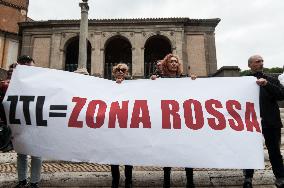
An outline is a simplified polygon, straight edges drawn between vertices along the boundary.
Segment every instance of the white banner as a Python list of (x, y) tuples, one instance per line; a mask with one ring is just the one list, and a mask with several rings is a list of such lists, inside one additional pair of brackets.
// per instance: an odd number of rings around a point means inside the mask
[(259, 169), (264, 168), (263, 144), (259, 114), (259, 89), (253, 77), (225, 78), (198, 78), (194, 80), (187, 78), (163, 78), (155, 80), (131, 80), (118, 84), (113, 81), (63, 71), (24, 66), (18, 66), (14, 72), (11, 82), (4, 100), (7, 119), (11, 126), (14, 138), (13, 142), (16, 152), (60, 160), (83, 161), (107, 164), (149, 165), (160, 166), (204, 168), (246, 168)]

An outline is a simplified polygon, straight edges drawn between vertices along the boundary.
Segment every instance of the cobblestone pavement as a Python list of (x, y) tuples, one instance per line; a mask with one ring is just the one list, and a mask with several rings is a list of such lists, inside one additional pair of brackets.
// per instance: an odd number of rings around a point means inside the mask
[[(83, 163), (63, 162), (50, 162), (52, 163), (47, 162), (43, 162), (42, 171), (42, 172), (46, 173), (61, 172), (110, 172), (110, 167), (109, 165), (105, 165), (92, 163)], [(9, 164), (0, 164), (0, 173), (16, 173), (16, 164), (12, 164), (8, 163)], [(161, 171), (164, 169), (160, 167), (147, 166), (135, 166), (133, 171)], [(232, 171), (229, 169), (195, 169), (195, 171), (206, 171), (210, 170), (221, 171)], [(173, 168), (174, 171), (182, 171), (185, 169), (183, 168)], [(271, 169), (271, 165), (270, 164), (266, 164), (266, 170), (270, 170)], [(121, 170), (125, 167), (121, 166), (120, 166)]]
[[(60, 187), (80, 188), (81, 187), (110, 187), (111, 180), (110, 165), (105, 165), (90, 163), (77, 162), (55, 161), (44, 161), (42, 171), (42, 175), (41, 186), (53, 188)], [(240, 187), (242, 183), (242, 170), (220, 169), (194, 169), (194, 176), (197, 187)], [(162, 187), (163, 177), (163, 170), (161, 167), (143, 166), (134, 166), (133, 177), (134, 187)], [(16, 167), (16, 153), (12, 152), (0, 155), (0, 188), (6, 188), (13, 187), (16, 183), (17, 178)], [(274, 188), (273, 184), (274, 178), (272, 173), (270, 164), (267, 161), (265, 170), (257, 170), (255, 177), (255, 187), (262, 188)], [(186, 182), (185, 173), (184, 168), (173, 168), (172, 179), (173, 187), (182, 187)], [(123, 173), (121, 173), (121, 185), (123, 188), (124, 180)], [(121, 170), (123, 170), (124, 166), (120, 166)]]
[[(92, 163), (80, 162), (58, 161), (45, 161), (43, 162), (42, 171), (43, 173), (64, 172), (110, 172), (110, 166), (108, 165)], [(0, 173), (16, 173), (16, 154), (14, 151), (7, 153), (0, 153)], [(133, 171), (160, 171), (164, 170), (160, 167), (148, 166), (135, 166)], [(231, 171), (231, 169), (195, 169), (195, 171), (207, 171), (211, 170), (218, 171)], [(265, 167), (266, 170), (271, 170), (271, 166), (269, 162), (266, 160)], [(184, 171), (184, 168), (173, 168), (174, 171)], [(121, 170), (123, 170), (124, 166), (120, 166)]]

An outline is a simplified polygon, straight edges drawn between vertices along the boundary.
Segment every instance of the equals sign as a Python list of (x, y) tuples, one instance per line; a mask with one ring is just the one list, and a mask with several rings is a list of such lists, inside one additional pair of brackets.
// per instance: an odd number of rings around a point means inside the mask
[[(62, 111), (66, 111), (67, 109), (67, 105), (50, 105), (50, 110)], [(49, 112), (49, 117), (66, 117), (66, 113), (58, 112)]]

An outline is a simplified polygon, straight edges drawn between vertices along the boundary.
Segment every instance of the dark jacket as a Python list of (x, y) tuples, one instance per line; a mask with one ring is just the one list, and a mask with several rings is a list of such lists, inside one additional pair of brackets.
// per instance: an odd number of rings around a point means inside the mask
[(4, 108), (2, 102), (4, 98), (6, 91), (6, 89), (8, 88), (4, 87), (4, 81), (1, 81), (0, 86), (0, 123), (2, 124), (6, 124), (6, 118)]
[(186, 75), (180, 74), (182, 75), (170, 76), (162, 75), (159, 77), (164, 78), (178, 78), (189, 77)]
[(156, 68), (151, 76), (156, 75), (157, 77), (158, 78), (163, 76), (163, 74), (160, 70)]
[(266, 86), (260, 86), (260, 94), (259, 98), (260, 106), (260, 115), (262, 119), (261, 122), (263, 128), (279, 128), (283, 127), (281, 120), (279, 107), (277, 101), (282, 100), (284, 100), (284, 88), (280, 83), (278, 79), (267, 75), (261, 72), (256, 72), (258, 73), (249, 73), (248, 77), (249, 76), (253, 76), (259, 79), (259, 78), (263, 78), (267, 80), (268, 82)]

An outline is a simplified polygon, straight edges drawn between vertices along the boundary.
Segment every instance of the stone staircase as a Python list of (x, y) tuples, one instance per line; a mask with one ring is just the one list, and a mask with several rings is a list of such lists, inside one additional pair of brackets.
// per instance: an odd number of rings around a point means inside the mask
[[(107, 165), (102, 165), (86, 163), (78, 163), (59, 161), (44, 161), (42, 171), (42, 176), (41, 187), (106, 187), (110, 187), (111, 183), (111, 178), (110, 167)], [(230, 169), (194, 169), (194, 180), (197, 187), (241, 187), (243, 179), (242, 170)], [(162, 187), (163, 177), (163, 173), (162, 168), (156, 167), (135, 167), (133, 174), (133, 187)], [(0, 187), (12, 187), (16, 182), (16, 152), (11, 152), (9, 153), (0, 153)], [(272, 172), (268, 157), (267, 151), (265, 148), (265, 170), (256, 170), (253, 181), (254, 187), (263, 188), (275, 187), (274, 184), (274, 176)], [(173, 168), (172, 177), (172, 183), (173, 187), (185, 187), (186, 181), (185, 173), (183, 168)], [(284, 123), (284, 108), (280, 109), (283, 125)], [(284, 156), (284, 137), (281, 143), (281, 151)], [(125, 185), (123, 181), (124, 180), (123, 173), (121, 173), (121, 186)], [(284, 135), (284, 129), (282, 129), (282, 135)]]

